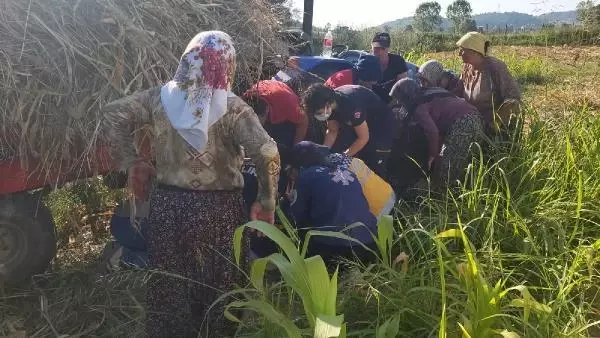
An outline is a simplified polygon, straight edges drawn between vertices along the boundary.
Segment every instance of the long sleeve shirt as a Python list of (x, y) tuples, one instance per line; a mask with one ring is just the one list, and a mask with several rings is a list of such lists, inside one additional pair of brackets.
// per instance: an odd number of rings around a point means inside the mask
[(429, 102), (419, 105), (415, 112), (415, 117), (418, 123), (422, 126), (428, 141), (429, 157), (436, 157), (439, 153), (447, 135), (455, 121), (465, 115), (471, 113), (477, 113), (477, 109), (460, 97), (441, 97), (436, 98)]
[[(153, 166), (157, 182), (190, 190), (229, 190), (242, 189), (244, 184), (241, 168), (245, 156), (250, 157), (256, 166), (258, 181), (258, 192), (257, 201), (267, 210), (274, 210), (276, 201), (277, 187), (280, 168), (280, 161), (276, 144), (262, 127), (256, 115), (249, 106), (238, 97), (233, 95), (228, 98), (227, 113), (209, 128), (207, 146), (203, 151), (199, 152), (188, 144), (170, 124), (160, 99), (160, 86), (124, 98), (103, 107), (105, 135), (109, 143), (111, 156), (118, 169), (125, 171), (142, 162), (148, 166)], [(151, 142), (151, 158), (146, 160), (139, 157), (140, 151), (136, 147), (143, 135), (149, 135)]]
[(510, 73), (506, 65), (500, 60), (496, 58), (487, 56), (485, 60), (484, 66), (482, 70), (478, 70), (469, 64), (463, 64), (461, 79), (464, 83), (464, 96), (465, 100), (477, 108), (488, 125), (492, 124), (494, 120), (494, 111), (498, 109), (506, 100), (513, 99), (519, 101), (521, 100), (521, 91), (517, 83)]

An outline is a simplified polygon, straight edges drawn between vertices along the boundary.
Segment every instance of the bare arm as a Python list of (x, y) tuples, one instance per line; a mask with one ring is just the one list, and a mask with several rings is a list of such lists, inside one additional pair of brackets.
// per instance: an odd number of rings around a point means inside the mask
[(325, 136), (324, 143), (324, 145), (330, 148), (333, 146), (337, 138), (339, 131), (339, 125), (337, 121), (333, 120), (329, 120), (328, 122), (327, 120), (327, 132)]
[(344, 153), (348, 156), (353, 156), (357, 153), (361, 151), (368, 142), (369, 140), (369, 130), (367, 122), (364, 122), (359, 125), (354, 127), (355, 132), (357, 136), (357, 138)]

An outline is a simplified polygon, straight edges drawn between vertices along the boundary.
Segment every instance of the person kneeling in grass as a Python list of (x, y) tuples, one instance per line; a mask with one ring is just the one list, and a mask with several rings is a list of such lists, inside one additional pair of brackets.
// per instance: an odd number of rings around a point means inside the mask
[[(472, 144), (480, 142), (484, 132), (482, 119), (476, 108), (465, 101), (448, 92), (446, 95), (439, 95), (429, 100), (424, 100), (424, 89), (415, 81), (411, 79), (402, 79), (395, 84), (391, 92), (392, 100), (394, 104), (403, 106), (408, 113), (407, 119), (412, 119), (422, 127), (427, 142), (428, 158), (425, 170), (431, 174), (433, 187), (444, 193), (448, 187), (453, 186), (458, 182), (464, 182), (467, 167), (471, 162), (470, 148)], [(393, 152), (394, 157), (400, 156), (394, 147)], [(391, 173), (393, 177), (397, 173)]]
[(454, 94), (458, 97), (464, 97), (464, 84), (455, 74), (448, 70), (445, 70), (443, 64), (436, 60), (429, 60), (419, 67), (419, 72), (418, 74), (420, 83), (423, 88), (431, 90), (438, 88), (444, 89)]
[[(306, 233), (310, 230), (341, 232), (351, 237), (368, 247), (375, 247), (372, 234), (377, 232), (377, 218), (371, 213), (368, 202), (365, 197), (358, 177), (348, 169), (343, 166), (337, 165), (328, 161), (329, 149), (311, 142), (301, 142), (292, 148), (289, 155), (289, 164), (287, 171), (290, 183), (284, 204), (289, 204), (289, 215), (298, 228), (300, 238), (305, 238)], [(371, 254), (364, 247), (357, 243), (349, 240), (324, 236), (312, 236), (308, 246), (307, 257), (319, 255), (328, 263), (333, 263), (338, 257), (369, 259)]]
[(303, 105), (306, 113), (320, 121), (327, 121), (327, 132), (323, 144), (328, 147), (334, 152), (342, 152), (348, 156), (356, 157), (362, 160), (374, 171), (380, 176), (385, 177), (385, 166), (397, 129), (397, 122), (390, 107), (373, 92), (365, 87), (353, 85), (346, 85), (333, 89), (321, 84), (314, 84), (305, 92), (303, 99)]
[(261, 123), (265, 129), (276, 142), (284, 145), (290, 147), (297, 143), (306, 139), (309, 122), (307, 117), (302, 110), (300, 104), (300, 99), (289, 86), (282, 82), (273, 80), (262, 80), (257, 83), (249, 90), (244, 95), (244, 99), (253, 109), (258, 116)]

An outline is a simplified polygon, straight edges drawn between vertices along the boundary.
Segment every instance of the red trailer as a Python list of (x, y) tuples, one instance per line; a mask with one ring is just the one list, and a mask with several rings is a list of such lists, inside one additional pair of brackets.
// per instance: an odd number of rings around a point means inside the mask
[[(67, 182), (110, 173), (113, 169), (106, 147), (100, 147), (87, 154), (82, 154), (79, 161), (64, 163), (59, 163), (50, 168), (42, 167), (38, 161), (32, 160), (23, 161), (17, 155), (8, 153), (0, 142), (0, 284), (4, 282), (14, 284), (24, 280), (37, 273), (43, 272), (55, 255), (56, 249), (56, 240), (54, 223), (47, 207), (31, 191), (46, 187), (57, 187)], [(308, 35), (309, 41), (312, 40), (312, 24), (314, 0), (304, 0), (303, 31)], [(144, 154), (148, 148), (148, 144), (141, 144), (140, 151)]]
[(38, 162), (33, 160), (23, 161), (18, 157), (9, 153), (5, 150), (0, 152), (0, 282), (15, 284), (26, 279), (34, 274), (43, 272), (54, 257), (56, 250), (55, 226), (50, 213), (37, 194), (30, 192), (46, 187), (56, 187), (71, 181), (109, 173), (113, 169), (106, 147), (100, 147), (92, 150), (90, 154), (82, 154), (77, 161), (58, 163), (50, 168), (43, 168)]

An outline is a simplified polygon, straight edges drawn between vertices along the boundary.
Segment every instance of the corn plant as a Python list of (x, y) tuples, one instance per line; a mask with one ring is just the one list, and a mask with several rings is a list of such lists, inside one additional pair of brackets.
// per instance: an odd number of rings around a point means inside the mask
[[(448, 269), (459, 281), (466, 295), (466, 301), (464, 301), (464, 309), (459, 316), (463, 321), (458, 323), (463, 338), (479, 337), (483, 338), (501, 335), (506, 338), (520, 337), (518, 334), (498, 327), (501, 323), (501, 318), (505, 316), (501, 302), (510, 291), (519, 291), (522, 297), (511, 301), (508, 306), (524, 309), (524, 322), (527, 323), (530, 313), (533, 312), (543, 316), (552, 312), (550, 307), (536, 301), (525, 286), (521, 285), (504, 289), (506, 280), (499, 280), (493, 286), (487, 281), (480, 265), (475, 256), (475, 250), (465, 234), (459, 217), (459, 228), (447, 230), (437, 235), (436, 239), (441, 251), (446, 250), (441, 239), (452, 238), (461, 239), (466, 257), (466, 263), (454, 264)], [(440, 337), (445, 337), (446, 323), (445, 313), (443, 313), (440, 325)], [(443, 259), (440, 254), (440, 261)], [(444, 306), (443, 311), (447, 310)]]
[[(254, 221), (246, 224), (236, 230), (234, 238), (234, 251), (236, 260), (239, 265), (241, 254), (241, 243), (244, 230), (248, 228), (259, 231), (276, 243), (285, 255), (278, 253), (253, 261), (250, 274), (250, 280), (253, 287), (261, 293), (265, 293), (265, 273), (268, 263), (275, 265), (282, 276), (286, 286), (295, 294), (300, 297), (313, 338), (345, 337), (345, 331), (344, 316), (336, 314), (337, 286), (338, 271), (337, 267), (331, 278), (323, 259), (319, 256), (304, 258), (290, 239), (283, 232), (273, 225), (258, 221)], [(241, 322), (228, 310), (233, 308), (251, 310), (256, 312), (284, 329), (289, 337), (301, 337), (307, 333), (307, 329), (301, 329), (292, 321), (282, 315), (265, 299), (255, 300), (236, 301), (229, 304), (226, 311), (227, 317), (234, 321)]]

